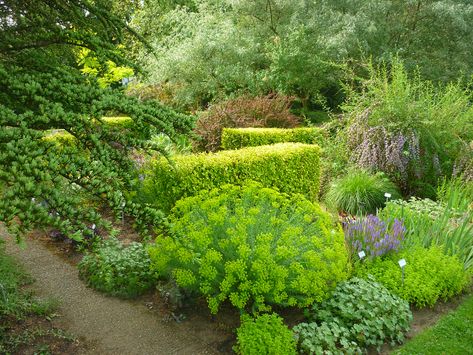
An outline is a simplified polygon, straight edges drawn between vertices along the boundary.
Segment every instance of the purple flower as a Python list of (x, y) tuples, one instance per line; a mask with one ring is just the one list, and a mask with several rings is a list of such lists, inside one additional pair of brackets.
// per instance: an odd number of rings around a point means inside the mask
[(370, 257), (382, 256), (390, 252), (398, 252), (406, 230), (401, 220), (395, 219), (387, 223), (374, 215), (369, 215), (364, 218), (357, 220), (351, 220), (344, 223), (345, 238), (351, 249), (352, 254), (356, 254), (362, 250)]

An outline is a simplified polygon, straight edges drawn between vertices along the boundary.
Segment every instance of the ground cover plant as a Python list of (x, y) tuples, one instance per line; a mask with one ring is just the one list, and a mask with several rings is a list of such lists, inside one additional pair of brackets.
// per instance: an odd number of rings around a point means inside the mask
[(384, 343), (399, 344), (404, 341), (406, 333), (409, 329), (412, 316), (408, 303), (400, 298), (391, 294), (386, 288), (370, 279), (366, 280), (353, 278), (347, 281), (339, 283), (331, 297), (324, 302), (315, 304), (309, 311), (309, 323), (301, 323), (294, 328), (297, 341), (302, 353), (311, 354), (340, 353), (364, 353), (368, 347), (375, 347), (379, 350)]
[(279, 354), (296, 355), (296, 343), (292, 331), (284, 324), (282, 319), (276, 313), (272, 314), (263, 314), (254, 318), (244, 314), (241, 318), (241, 324), (237, 331), (237, 344), (234, 348), (237, 354), (242, 354), (246, 355), (253, 354)]
[(0, 239), (0, 353), (7, 354), (20, 353), (26, 349), (30, 349), (33, 351), (49, 351), (48, 339), (53, 339), (51, 342), (56, 344), (61, 343), (62, 347), (71, 351), (76, 349), (75, 338), (62, 330), (49, 327), (43, 324), (48, 317), (52, 317), (58, 304), (52, 300), (42, 300), (35, 298), (31, 292), (25, 290), (24, 286), (33, 282), (30, 276), (9, 256), (4, 252), (4, 247)]
[(261, 311), (270, 309), (272, 305), (304, 307), (328, 297), (333, 287), (348, 276), (347, 254), (341, 230), (336, 227), (328, 214), (322, 211), (316, 203), (311, 203), (301, 195), (289, 196), (257, 184), (251, 184), (243, 187), (229, 185), (180, 200), (172, 211), (170, 218), (171, 225), (168, 236), (161, 236), (156, 239), (156, 245), (149, 250), (154, 270), (162, 277), (173, 277), (179, 286), (195, 294), (205, 296), (212, 313), (217, 313), (221, 304), (227, 301), (240, 310)]
[(399, 349), (394, 351), (394, 354), (419, 354), (434, 353), (439, 354), (443, 353), (450, 354), (465, 354), (470, 353), (473, 345), (473, 296), (469, 296), (458, 308), (440, 319), (437, 324), (427, 329), (409, 341)]
[(312, 201), (316, 200), (319, 190), (320, 164), (320, 148), (316, 145), (310, 145), (298, 143), (280, 143), (280, 144), (257, 147), (251, 147), (214, 153), (206, 153), (176, 156), (170, 162), (165, 159), (156, 159), (150, 162), (144, 169), (145, 178), (140, 189), (136, 192), (138, 198), (153, 206), (168, 212), (180, 198), (194, 195), (204, 189), (209, 189), (226, 184), (242, 185), (247, 179), (257, 181), (267, 187), (276, 187), (283, 192), (303, 194)]
[[(405, 249), (396, 254), (382, 258), (378, 258), (364, 261), (358, 264), (355, 272), (358, 277), (364, 277), (373, 276), (375, 280), (383, 285), (394, 294), (418, 307), (431, 307), (439, 300), (445, 301), (462, 292), (471, 282), (471, 272), (465, 270), (458, 257), (445, 255), (440, 247), (434, 246), (427, 248), (417, 247)], [(408, 263), (404, 268), (404, 276), (398, 262), (402, 258)]]
[(373, 174), (363, 170), (350, 170), (347, 175), (338, 179), (333, 181), (325, 197), (327, 203), (338, 211), (354, 215), (361, 214), (375, 213), (377, 209), (383, 207), (388, 199), (385, 196), (386, 192), (393, 199), (400, 197), (397, 187), (385, 176), (381, 173)]
[(78, 265), (79, 275), (85, 280), (87, 284), (100, 291), (116, 296), (127, 298), (135, 297), (145, 292), (155, 285), (157, 281), (153, 273), (150, 269), (151, 262), (144, 245), (133, 241), (130, 245), (125, 246), (118, 240), (113, 237), (98, 243), (92, 252), (86, 253), (82, 260)]

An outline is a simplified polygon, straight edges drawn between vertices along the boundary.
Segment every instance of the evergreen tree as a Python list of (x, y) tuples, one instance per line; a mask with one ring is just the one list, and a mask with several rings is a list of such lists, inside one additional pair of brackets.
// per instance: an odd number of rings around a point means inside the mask
[[(168, 109), (153, 101), (142, 103), (133, 98), (125, 96), (119, 88), (103, 88), (98, 84), (97, 77), (83, 74), (78, 59), (79, 52), (85, 48), (106, 71), (109, 60), (118, 65), (132, 66), (124, 57), (120, 45), (125, 33), (133, 33), (122, 18), (126, 16), (123, 11), (115, 11), (113, 1), (104, 0), (1, 0), (0, 6), (0, 219), (10, 231), (18, 236), (32, 228), (39, 226), (52, 226), (69, 235), (80, 237), (93, 224), (107, 226), (96, 207), (104, 203), (117, 213), (123, 209), (143, 226), (158, 221), (160, 212), (131, 202), (128, 193), (137, 177), (137, 170), (130, 156), (134, 149), (154, 149), (148, 139), (153, 131), (163, 133), (172, 138), (189, 131), (192, 125), (191, 118)], [(111, 111), (131, 116), (133, 123), (128, 128), (118, 130), (104, 122), (103, 115)], [(61, 144), (51, 137), (51, 130), (63, 130), (73, 137), (72, 142)]]

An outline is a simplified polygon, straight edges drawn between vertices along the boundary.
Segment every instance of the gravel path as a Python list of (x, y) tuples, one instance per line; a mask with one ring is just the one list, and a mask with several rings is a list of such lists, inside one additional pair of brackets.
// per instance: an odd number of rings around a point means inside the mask
[[(162, 316), (149, 310), (143, 302), (121, 300), (106, 296), (86, 287), (84, 283), (79, 279), (77, 270), (49, 250), (40, 242), (28, 239), (26, 248), (21, 248), (7, 237), (7, 253), (15, 256), (30, 274), (35, 278), (34, 291), (41, 297), (52, 297), (60, 302), (59, 312), (61, 316), (58, 320), (60, 327), (81, 338), (85, 338), (88, 345), (88, 354), (217, 354), (216, 345), (223, 340), (218, 331), (214, 332), (209, 329), (196, 329), (197, 326), (190, 321), (181, 323), (170, 321), (164, 321)], [(0, 236), (5, 234), (0, 225)]]

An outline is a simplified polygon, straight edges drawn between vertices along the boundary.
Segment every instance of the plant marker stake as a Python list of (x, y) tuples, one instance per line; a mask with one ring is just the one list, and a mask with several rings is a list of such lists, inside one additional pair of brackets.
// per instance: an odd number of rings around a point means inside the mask
[(383, 195), (386, 197), (386, 202), (388, 202), (392, 195), (390, 195), (392, 194), (387, 192)]
[(121, 212), (121, 216), (122, 224), (124, 224), (124, 209), (126, 204), (125, 200), (123, 203), (122, 201), (121, 208), (122, 206)]
[(96, 230), (96, 226), (94, 223), (91, 228), (92, 228), (93, 233), (93, 237), (95, 237)]
[(359, 252), (358, 255), (361, 261), (363, 260), (366, 255), (364, 251), (363, 250)]
[(404, 269), (407, 263), (405, 259), (400, 259), (398, 262), (399, 266), (401, 267), (402, 273), (402, 285), (404, 288)]

